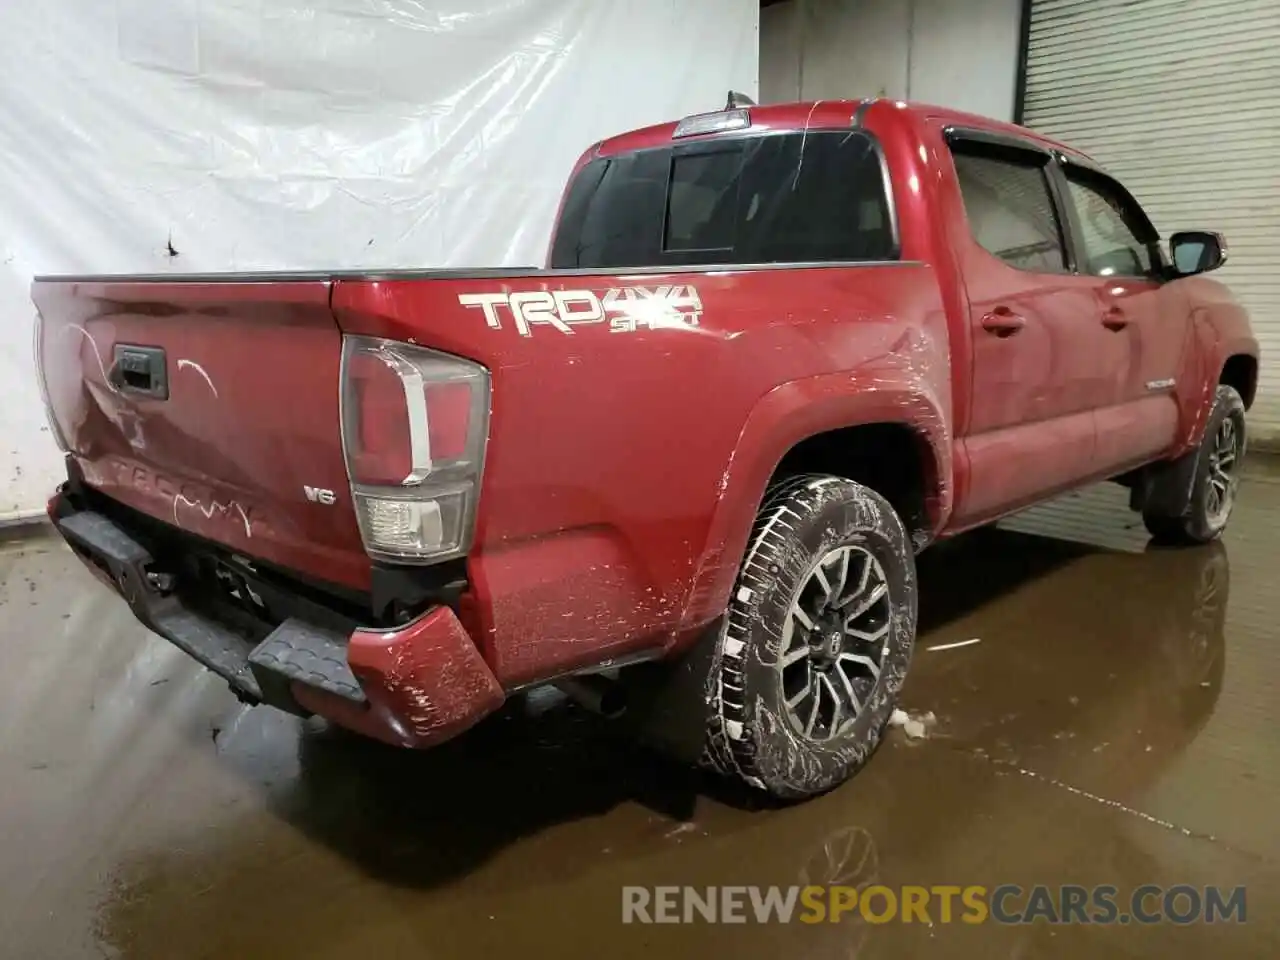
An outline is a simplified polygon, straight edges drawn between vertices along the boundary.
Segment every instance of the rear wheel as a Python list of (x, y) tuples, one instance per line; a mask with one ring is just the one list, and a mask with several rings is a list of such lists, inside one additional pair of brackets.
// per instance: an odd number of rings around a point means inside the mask
[(1219, 536), (1229, 520), (1235, 502), (1246, 444), (1245, 410), (1242, 398), (1232, 386), (1219, 385), (1200, 447), (1188, 455), (1197, 457), (1189, 505), (1182, 515), (1174, 517), (1144, 512), (1143, 519), (1148, 530), (1156, 540), (1166, 543), (1192, 544), (1209, 542)]
[(821, 793), (848, 778), (868, 759), (880, 740), (907, 671), (914, 642), (917, 600), (913, 550), (903, 523), (882, 496), (852, 481), (832, 476), (804, 476), (775, 488), (759, 513), (713, 658), (706, 689), (710, 712), (706, 759), (711, 765), (777, 797), (791, 800)]

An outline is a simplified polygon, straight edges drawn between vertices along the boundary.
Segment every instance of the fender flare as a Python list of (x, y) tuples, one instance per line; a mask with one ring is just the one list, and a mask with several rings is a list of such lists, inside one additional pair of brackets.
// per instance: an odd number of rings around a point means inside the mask
[(1195, 317), (1191, 345), (1190, 368), (1187, 372), (1191, 379), (1180, 403), (1185, 427), (1173, 452), (1175, 458), (1199, 447), (1216, 391), (1227, 361), (1232, 356), (1245, 355), (1259, 361), (1258, 343), (1252, 336), (1233, 331), (1233, 335), (1222, 337), (1218, 324), (1205, 317)]
[(1257, 341), (1253, 337), (1235, 336), (1222, 341), (1217, 345), (1204, 387), (1205, 397), (1210, 400), (1217, 386), (1220, 382), (1227, 363), (1230, 358), (1238, 356), (1248, 356), (1257, 364), (1260, 360), (1260, 352)]
[(678, 638), (718, 617), (726, 606), (753, 523), (769, 481), (785, 454), (801, 441), (831, 430), (876, 424), (900, 424), (913, 430), (921, 440), (923, 458), (931, 475), (926, 478), (930, 532), (936, 534), (945, 524), (953, 505), (952, 456), (949, 419), (936, 399), (920, 389), (919, 381), (900, 383), (877, 380), (872, 389), (852, 384), (848, 372), (795, 380), (780, 385), (758, 400), (745, 421), (719, 485), (720, 495), (708, 527), (707, 538), (697, 562), (677, 634)]
[(1186, 415), (1187, 427), (1176, 448), (1172, 458), (1152, 464), (1144, 470), (1131, 490), (1130, 508), (1136, 511), (1150, 510), (1167, 516), (1182, 516), (1189, 506), (1205, 429), (1216, 398), (1216, 392), (1228, 359), (1234, 356), (1244, 355), (1259, 360), (1258, 344), (1251, 336), (1237, 336), (1221, 340), (1208, 340), (1215, 330), (1207, 324), (1196, 332), (1202, 338), (1195, 380), (1187, 393), (1190, 408)]

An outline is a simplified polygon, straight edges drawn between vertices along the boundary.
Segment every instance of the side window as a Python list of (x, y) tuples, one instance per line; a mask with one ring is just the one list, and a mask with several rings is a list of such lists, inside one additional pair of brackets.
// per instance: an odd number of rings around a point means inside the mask
[(953, 158), (971, 231), (975, 239), (983, 248), (1012, 267), (1033, 272), (1062, 272), (1067, 268), (1062, 231), (1044, 168), (1045, 161), (1033, 154), (961, 142), (953, 145)]
[(1081, 272), (1099, 276), (1147, 276), (1153, 271), (1152, 248), (1140, 235), (1145, 229), (1143, 217), (1133, 209), (1123, 191), (1097, 175), (1081, 173), (1068, 166), (1065, 171), (1071, 203), (1075, 208), (1080, 228)]
[(593, 161), (581, 172), (567, 198), (556, 243), (557, 266), (593, 266), (618, 263), (637, 264), (650, 262), (655, 255), (662, 228), (662, 208), (668, 172), (668, 159), (654, 153), (637, 153)]
[(859, 131), (823, 132), (758, 137), (749, 142), (739, 194), (737, 256), (741, 262), (801, 262), (880, 261), (896, 258), (893, 228), (886, 196), (886, 182), (874, 139)]

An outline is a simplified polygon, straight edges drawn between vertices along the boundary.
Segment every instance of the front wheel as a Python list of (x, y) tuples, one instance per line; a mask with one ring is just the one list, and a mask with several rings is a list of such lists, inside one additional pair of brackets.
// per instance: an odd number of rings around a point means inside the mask
[(1173, 517), (1144, 512), (1143, 519), (1148, 530), (1157, 541), (1168, 543), (1195, 544), (1208, 542), (1217, 538), (1226, 526), (1235, 503), (1246, 444), (1245, 407), (1239, 393), (1231, 386), (1219, 385), (1200, 446), (1189, 455), (1197, 457), (1188, 507), (1181, 516)]
[(899, 517), (883, 497), (860, 484), (834, 476), (801, 476), (779, 486), (768, 497), (757, 518), (709, 670), (706, 694), (709, 708), (706, 760), (713, 766), (781, 799), (797, 799), (824, 792), (848, 778), (868, 759), (880, 741), (908, 668), (915, 638), (917, 591), (912, 544)]

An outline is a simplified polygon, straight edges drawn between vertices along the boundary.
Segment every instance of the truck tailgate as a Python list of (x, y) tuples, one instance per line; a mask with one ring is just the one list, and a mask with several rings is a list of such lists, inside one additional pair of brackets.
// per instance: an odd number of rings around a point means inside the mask
[(275, 563), (323, 581), (361, 589), (368, 587), (369, 567), (351, 504), (340, 432), (339, 391), (342, 338), (329, 306), (330, 281), (324, 278), (263, 281), (161, 280), (36, 280), (32, 295), (39, 311), (38, 348), (52, 420), (91, 488), (146, 514), (249, 556)]

